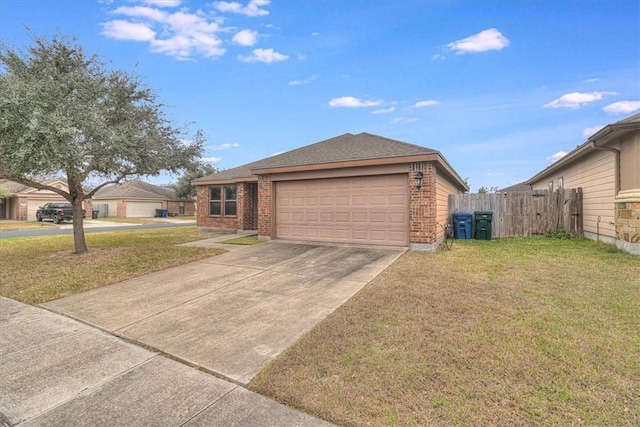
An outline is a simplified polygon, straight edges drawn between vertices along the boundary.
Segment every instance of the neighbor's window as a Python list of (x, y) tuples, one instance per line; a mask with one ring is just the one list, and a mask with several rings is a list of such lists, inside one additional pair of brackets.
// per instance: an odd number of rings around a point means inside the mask
[(210, 215), (227, 216), (236, 216), (237, 212), (236, 185), (225, 185), (223, 186), (214, 186), (210, 187)]
[(564, 188), (563, 177), (559, 177), (557, 181), (557, 187), (558, 189), (562, 189)]
[(548, 184), (548, 189), (551, 193), (553, 190), (553, 181), (549, 181)]

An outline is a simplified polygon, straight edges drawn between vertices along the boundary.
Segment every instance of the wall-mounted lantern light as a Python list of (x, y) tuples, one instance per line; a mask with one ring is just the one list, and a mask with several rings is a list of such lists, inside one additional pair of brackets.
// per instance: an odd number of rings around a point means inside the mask
[(416, 185), (419, 190), (422, 186), (423, 175), (422, 171), (419, 171), (415, 173), (415, 175)]

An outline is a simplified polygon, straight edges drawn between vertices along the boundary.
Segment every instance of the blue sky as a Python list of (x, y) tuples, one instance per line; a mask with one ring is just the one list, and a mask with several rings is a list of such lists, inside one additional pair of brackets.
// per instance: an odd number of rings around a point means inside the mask
[[(155, 90), (175, 123), (204, 131), (207, 137), (206, 159), (221, 168), (229, 168), (345, 133), (368, 132), (439, 150), (463, 178), (468, 178), (473, 191), (481, 187), (503, 187), (528, 179), (562, 154), (572, 150), (600, 127), (640, 112), (640, 4), (637, 0), (475, 1), (278, 0), (204, 1), (170, 0), (32, 1), (1, 0), (0, 5), (0, 38), (19, 47), (31, 44), (25, 26), (38, 35), (50, 36), (56, 32), (76, 36), (87, 51), (97, 53), (117, 68), (138, 73), (146, 84)], [(174, 181), (178, 177), (162, 176), (150, 180), (159, 184)]]

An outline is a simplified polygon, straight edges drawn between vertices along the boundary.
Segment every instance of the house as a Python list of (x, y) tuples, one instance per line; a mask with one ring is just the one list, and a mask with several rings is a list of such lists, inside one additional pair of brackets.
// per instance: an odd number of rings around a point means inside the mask
[(195, 201), (187, 199), (178, 199), (173, 189), (154, 185), (137, 179), (120, 184), (109, 185), (97, 191), (92, 199), (94, 208), (100, 212), (99, 216), (120, 217), (154, 217), (157, 210), (167, 210), (169, 215), (194, 215), (195, 209)]
[(640, 254), (640, 113), (606, 126), (565, 156), (524, 183), (535, 189), (582, 188), (583, 196), (583, 224), (585, 236), (611, 243), (630, 253)]
[(443, 227), (448, 221), (448, 194), (469, 191), (466, 184), (438, 151), (367, 133), (353, 134), (348, 133), (333, 138), (192, 181), (197, 189), (197, 224), (200, 229), (257, 230), (260, 238), (405, 246), (420, 250), (434, 251), (443, 237)]
[[(50, 190), (41, 190), (22, 184), (11, 181), (1, 181), (0, 184), (10, 191), (12, 195), (0, 200), (0, 219), (27, 221), (36, 221), (36, 212), (40, 206), (50, 202), (68, 202), (64, 197)], [(68, 186), (66, 182), (55, 178), (54, 180), (42, 181), (43, 184), (49, 185), (64, 191), (68, 191)]]

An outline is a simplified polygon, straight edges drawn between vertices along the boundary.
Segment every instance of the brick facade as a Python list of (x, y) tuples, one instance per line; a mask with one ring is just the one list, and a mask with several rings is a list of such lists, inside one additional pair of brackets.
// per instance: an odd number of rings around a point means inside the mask
[[(436, 172), (435, 167), (432, 163), (426, 162), (414, 163), (410, 165), (409, 180), (410, 184), (409, 215), (410, 239), (410, 244), (415, 245), (435, 245), (437, 241), (436, 198)], [(417, 188), (415, 175), (419, 170), (423, 173), (422, 185), (420, 189)]]
[(210, 186), (197, 186), (197, 199), (198, 201), (196, 209), (197, 215), (197, 227), (216, 229), (243, 230), (252, 230), (256, 229), (255, 219), (256, 197), (257, 185), (254, 183), (236, 183), (237, 193), (236, 192), (237, 207), (237, 216), (217, 216), (209, 215), (209, 190)]
[[(186, 215), (190, 216), (195, 214), (195, 201), (168, 201), (163, 203), (163, 208), (165, 205), (169, 215)], [(184, 212), (181, 214), (180, 211), (180, 203), (184, 203)]]
[(265, 238), (271, 238), (272, 232), (272, 203), (273, 187), (270, 174), (258, 175), (258, 236)]

